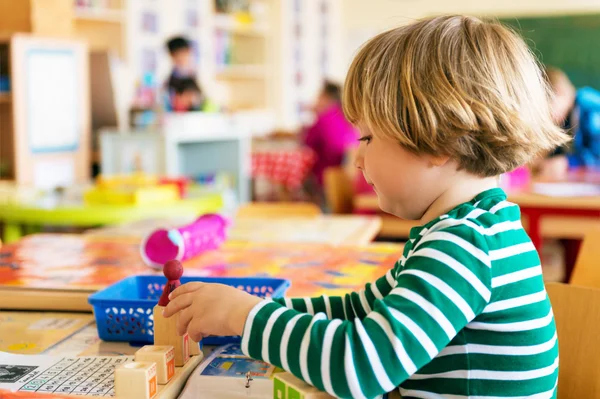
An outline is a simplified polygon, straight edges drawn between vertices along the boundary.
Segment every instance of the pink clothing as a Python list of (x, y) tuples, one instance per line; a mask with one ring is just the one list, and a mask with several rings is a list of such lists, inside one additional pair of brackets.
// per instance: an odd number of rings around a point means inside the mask
[(345, 155), (348, 150), (357, 145), (358, 133), (354, 128), (345, 118), (340, 105), (334, 105), (317, 116), (317, 120), (307, 131), (304, 140), (304, 144), (313, 150), (316, 155), (316, 160), (312, 170), (319, 185), (322, 185), (323, 179), (323, 174), (326, 168), (331, 167), (337, 167), (343, 164)]

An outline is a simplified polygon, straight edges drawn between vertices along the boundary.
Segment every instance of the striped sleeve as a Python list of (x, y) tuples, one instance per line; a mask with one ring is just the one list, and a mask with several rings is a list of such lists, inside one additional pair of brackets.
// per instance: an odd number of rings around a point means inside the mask
[(367, 283), (364, 289), (342, 296), (328, 296), (324, 295), (316, 298), (279, 298), (272, 300), (276, 303), (297, 311), (314, 315), (321, 313), (325, 314), (328, 320), (338, 319), (347, 320), (352, 320), (357, 317), (363, 319), (372, 310), (375, 300), (380, 299), (389, 294), (395, 285), (395, 279), (394, 277), (400, 261), (382, 277), (372, 283)]
[[(242, 339), (242, 349), (247, 355), (279, 366), (318, 388), (338, 397), (374, 397), (391, 391), (428, 363), (472, 320), (482, 311), (490, 299), (491, 283), (490, 260), (485, 239), (475, 228), (460, 224), (429, 233), (418, 242), (393, 282), (395, 286), (388, 294), (369, 302), (370, 310), (364, 318), (328, 320), (326, 313), (317, 312), (313, 315), (284, 307), (274, 302), (264, 301), (253, 309), (247, 319)], [(350, 303), (356, 297), (360, 303), (360, 293), (350, 295)]]

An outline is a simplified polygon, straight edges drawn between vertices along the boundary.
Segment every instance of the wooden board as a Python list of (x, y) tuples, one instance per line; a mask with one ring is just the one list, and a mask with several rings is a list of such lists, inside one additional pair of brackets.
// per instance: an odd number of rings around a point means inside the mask
[[(91, 310), (86, 304), (89, 294), (130, 276), (138, 274), (162, 274), (144, 265), (140, 255), (137, 241), (118, 239), (102, 239), (78, 235), (42, 234), (27, 237), (19, 242), (3, 246), (0, 250), (0, 259), (2, 270), (0, 274), (0, 303), (3, 309), (55, 310), (55, 299), (62, 310)], [(268, 276), (288, 279), (293, 282), (287, 296), (301, 296), (338, 295), (363, 288), (366, 282), (371, 282), (384, 275), (402, 255), (402, 246), (395, 244), (373, 244), (361, 247), (290, 243), (228, 243), (218, 250), (209, 251), (184, 263), (185, 276), (243, 277)]]

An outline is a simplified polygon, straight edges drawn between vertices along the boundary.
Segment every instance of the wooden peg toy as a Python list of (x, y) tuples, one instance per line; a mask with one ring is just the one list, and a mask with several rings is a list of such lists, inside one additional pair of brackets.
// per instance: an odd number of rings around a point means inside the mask
[(328, 399), (333, 397), (326, 393), (304, 382), (290, 373), (278, 373), (274, 375), (273, 398), (276, 399)]
[(157, 367), (155, 363), (147, 362), (138, 362), (137, 361), (123, 364), (118, 366), (115, 370), (115, 392), (117, 398), (138, 399), (151, 399), (157, 396)]
[(183, 266), (178, 260), (172, 260), (165, 263), (163, 267), (163, 273), (167, 279), (167, 283), (159, 300), (158, 305), (163, 306), (167, 306), (169, 302), (168, 295), (181, 285), (180, 280), (183, 274)]
[(181, 367), (189, 360), (190, 354), (190, 341), (187, 333), (180, 337), (177, 332), (177, 324), (179, 317), (178, 313), (169, 318), (164, 318), (163, 313), (165, 307), (169, 302), (168, 295), (181, 284), (179, 280), (183, 274), (183, 268), (180, 262), (176, 260), (172, 260), (165, 263), (162, 271), (167, 279), (167, 283), (159, 300), (158, 304), (154, 308), (153, 314), (154, 322), (154, 345), (159, 346), (172, 346), (174, 350), (175, 367)]
[(147, 345), (138, 350), (135, 354), (135, 362), (145, 362), (156, 363), (157, 369), (157, 378), (158, 384), (163, 385), (168, 383), (174, 375), (175, 371), (174, 348), (171, 346), (161, 346)]
[(194, 341), (190, 339), (190, 356), (196, 356), (201, 354), (202, 352), (200, 348), (199, 343)]

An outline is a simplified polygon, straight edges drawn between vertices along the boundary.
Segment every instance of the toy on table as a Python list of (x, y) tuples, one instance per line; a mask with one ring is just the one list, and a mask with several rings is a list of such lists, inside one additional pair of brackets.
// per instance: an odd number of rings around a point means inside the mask
[(278, 373), (274, 375), (273, 396), (274, 399), (323, 399), (334, 398), (326, 392), (323, 392), (301, 380), (290, 373)]
[(163, 318), (163, 312), (169, 301), (168, 295), (181, 284), (180, 279), (183, 274), (183, 267), (179, 261), (172, 260), (165, 263), (163, 270), (167, 282), (158, 303), (153, 309), (154, 321), (154, 345), (146, 345), (135, 353), (135, 362), (122, 365), (115, 369), (115, 387), (117, 397), (136, 399), (153, 399), (157, 393), (157, 384), (163, 385), (168, 383), (175, 374), (175, 367), (182, 367), (190, 360), (191, 356), (201, 355), (198, 343), (193, 343), (190, 347), (190, 339), (187, 333), (180, 337), (177, 331), (179, 313), (170, 318)]
[(175, 181), (162, 181), (153, 176), (140, 173), (130, 175), (100, 176), (96, 180), (96, 184), (84, 193), (84, 202), (89, 205), (144, 205), (165, 203), (177, 201), (181, 199), (181, 189)]
[(175, 289), (181, 285), (180, 279), (183, 274), (183, 268), (180, 262), (176, 260), (172, 260), (167, 262), (166, 262), (163, 268), (163, 273), (167, 279), (167, 283), (164, 288), (163, 292), (157, 304), (164, 307), (168, 305), (169, 301), (169, 296)]
[(208, 214), (200, 217), (190, 224), (181, 227), (168, 230), (166, 229), (160, 229), (151, 233), (142, 241), (141, 248), (141, 255), (146, 264), (150, 266), (160, 266), (173, 259), (183, 261), (199, 254), (205, 251), (218, 248), (225, 240), (226, 236), (226, 229), (228, 222), (225, 218), (217, 214)]

